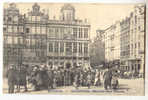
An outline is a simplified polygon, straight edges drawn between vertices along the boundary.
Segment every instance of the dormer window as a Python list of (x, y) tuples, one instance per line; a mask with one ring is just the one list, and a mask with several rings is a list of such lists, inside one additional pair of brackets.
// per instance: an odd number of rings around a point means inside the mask
[(35, 3), (32, 8), (33, 8), (33, 12), (39, 12), (40, 8), (40, 6), (36, 3)]
[(61, 9), (62, 16), (62, 20), (70, 20), (71, 21), (75, 19), (75, 9), (72, 5), (68, 4), (65, 4)]

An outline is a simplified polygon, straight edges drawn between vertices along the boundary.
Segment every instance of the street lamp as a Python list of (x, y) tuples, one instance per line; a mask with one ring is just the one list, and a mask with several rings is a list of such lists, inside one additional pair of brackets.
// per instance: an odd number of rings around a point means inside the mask
[(20, 33), (20, 37), (18, 39), (18, 48), (17, 46), (18, 52), (18, 63), (19, 69), (20, 71), (21, 67), (23, 60), (23, 50), (25, 46), (25, 37), (24, 33)]

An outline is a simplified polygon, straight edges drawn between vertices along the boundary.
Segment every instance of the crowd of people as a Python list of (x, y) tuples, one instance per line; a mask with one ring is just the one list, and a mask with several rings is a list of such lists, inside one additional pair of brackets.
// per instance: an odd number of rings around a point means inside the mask
[(52, 89), (56, 89), (57, 87), (68, 86), (73, 86), (77, 89), (79, 89), (79, 87), (84, 87), (91, 88), (91, 86), (104, 86), (104, 88), (105, 90), (110, 89), (116, 89), (118, 85), (118, 83), (117, 72), (107, 68), (107, 69), (102, 70), (98, 69), (86, 68), (82, 66), (77, 66), (68, 68), (62, 67), (55, 67), (43, 65), (32, 65), (34, 66), (23, 65), (19, 67), (17, 67), (13, 65), (12, 64), (9, 68), (8, 73), (8, 84), (9, 88), (8, 92), (10, 93), (14, 93), (14, 88), (15, 84), (20, 90), (20, 86), (24, 86), (25, 87), (25, 91), (27, 91), (27, 84), (32, 84), (32, 87), (34, 87), (34, 90), (48, 89), (48, 90)]

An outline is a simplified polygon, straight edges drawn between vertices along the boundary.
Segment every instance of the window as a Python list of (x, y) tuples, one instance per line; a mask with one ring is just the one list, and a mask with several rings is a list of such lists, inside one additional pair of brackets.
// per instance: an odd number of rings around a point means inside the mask
[(86, 27), (84, 30), (84, 38), (88, 38), (88, 29)]
[(16, 23), (18, 21), (18, 17), (16, 16), (13, 18)]
[(36, 27), (36, 34), (40, 34), (40, 27)]
[(31, 21), (31, 16), (28, 16), (28, 20)]
[(140, 41), (138, 44), (138, 45), (140, 49)]
[(60, 40), (62, 37), (61, 28), (58, 28), (58, 33)]
[(84, 53), (88, 53), (88, 44), (86, 42), (84, 45)]
[(10, 44), (12, 43), (12, 37), (9, 37), (8, 35), (7, 43)]
[(53, 32), (52, 28), (49, 28), (49, 33), (52, 33)]
[(42, 27), (42, 34), (46, 34), (46, 27)]
[(18, 44), (21, 44), (21, 38), (18, 38)]
[(135, 24), (137, 24), (137, 16), (135, 16)]
[(35, 27), (32, 27), (32, 34), (35, 34), (36, 32), (36, 31)]
[(141, 29), (140, 25), (138, 28), (139, 32)]
[(59, 43), (57, 42), (55, 42), (55, 52), (58, 52), (59, 48), (57, 47), (59, 47)]
[(45, 55), (44, 51), (41, 51), (41, 56), (45, 56)]
[(57, 27), (55, 30), (55, 33), (58, 33), (59, 31)]
[(133, 44), (131, 44), (131, 49), (133, 49)]
[(20, 44), (20, 38), (16, 37), (15, 36), (12, 40), (13, 43), (15, 44), (19, 43), (17, 44)]
[(55, 35), (58, 39), (59, 37), (59, 32), (58, 28), (55, 28)]
[(6, 21), (6, 19), (7, 18), (3, 17), (3, 20)]
[(73, 34), (74, 38), (77, 38), (77, 28), (73, 28)]
[(138, 70), (140, 70), (140, 64), (138, 64)]
[(30, 44), (30, 39), (26, 39), (26, 43), (28, 47)]
[(11, 17), (8, 17), (8, 22), (13, 20), (12, 19)]
[(8, 32), (12, 32), (12, 26), (8, 26)]
[(111, 51), (115, 50), (114, 49), (113, 45), (111, 48)]
[(38, 57), (39, 56), (39, 52), (37, 50), (36, 52), (36, 56)]
[(111, 35), (111, 40), (114, 40), (114, 35)]
[(82, 28), (79, 28), (79, 38), (82, 38)]
[(60, 44), (60, 52), (64, 52), (64, 43), (62, 41)]
[(6, 32), (6, 27), (4, 27), (3, 30), (3, 32)]
[(49, 28), (49, 31), (48, 36), (54, 38), (55, 37), (54, 30), (53, 28)]
[(76, 53), (77, 51), (77, 43), (73, 43), (73, 52)]
[(68, 42), (66, 44), (66, 52), (67, 54), (71, 54), (72, 52), (72, 43)]
[(26, 28), (26, 33), (29, 33), (30, 31), (30, 29), (28, 28)]
[(53, 52), (53, 43), (49, 43), (49, 52)]
[(79, 53), (82, 53), (82, 43), (79, 43)]
[(40, 16), (37, 16), (37, 21), (40, 21)]
[(17, 26), (14, 26), (13, 28), (15, 33), (17, 33)]
[(36, 21), (36, 16), (32, 16), (32, 21)]
[(64, 30), (64, 28), (61, 28), (60, 30), (61, 38), (63, 38)]
[(19, 32), (25, 32), (23, 30), (23, 26), (19, 26)]

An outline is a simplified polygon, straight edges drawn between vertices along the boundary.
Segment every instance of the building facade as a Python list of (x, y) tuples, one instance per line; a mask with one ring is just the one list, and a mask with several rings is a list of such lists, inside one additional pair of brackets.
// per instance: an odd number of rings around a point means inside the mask
[(120, 44), (121, 46), (120, 50), (121, 48), (121, 57), (120, 55), (121, 60), (125, 60), (130, 57), (130, 19), (131, 18), (127, 17), (123, 20), (122, 20), (120, 24), (121, 28), (121, 36), (120, 34), (121, 42)]
[[(143, 5), (137, 5), (136, 7), (135, 5), (134, 11), (130, 13), (130, 16), (126, 19), (121, 22), (121, 33), (122, 33), (121, 37), (122, 41), (121, 46), (121, 63), (125, 65), (127, 66), (124, 68), (122, 68), (126, 70), (135, 73), (144, 73), (145, 63), (144, 65), (145, 59), (144, 60), (145, 54), (145, 37), (145, 22), (144, 24), (145, 16), (145, 6)], [(127, 28), (123, 27), (126, 26), (127, 26)]]
[(24, 63), (33, 63), (37, 64), (38, 63), (46, 63), (46, 59), (47, 51), (46, 53), (47, 49), (46, 51), (47, 45), (47, 32), (48, 26), (47, 28), (48, 20), (48, 14), (46, 14), (40, 11), (40, 6), (36, 3), (32, 6), (32, 10), (30, 11), (26, 14), (25, 13), (24, 29), (25, 29), (24, 31), (26, 35), (25, 40), (26, 38), (26, 47), (25, 49), (26, 51), (24, 55)]
[(59, 20), (49, 20), (48, 22), (47, 46), (47, 61), (48, 65), (63, 66), (75, 66), (80, 64), (83, 66), (90, 66), (89, 51), (89, 49), (90, 25), (85, 21), (75, 19), (75, 9), (72, 5), (66, 4), (61, 9), (61, 19)]
[[(16, 64), (12, 62), (18, 62), (18, 60), (12, 61), (11, 61), (9, 56), (13, 56), (12, 57), (12, 60), (14, 60), (13, 58), (20, 59), (15, 57), (17, 56), (17, 55), (22, 58), (21, 63), (30, 64), (45, 64), (55, 66), (75, 66), (79, 64), (83, 65), (84, 66), (90, 66), (89, 51), (90, 29), (90, 25), (86, 20), (84, 21), (75, 19), (75, 9), (72, 5), (68, 4), (65, 4), (61, 9), (61, 15), (59, 20), (53, 19), (49, 19), (48, 13), (46, 13), (42, 11), (40, 11), (40, 6), (36, 3), (32, 6), (32, 10), (24, 14), (20, 14), (19, 11), (14, 3), (11, 3), (8, 8), (4, 8), (4, 23), (3, 27), (4, 37), (4, 63), (12, 64)], [(11, 53), (14, 49), (14, 45), (18, 53), (22, 52), (21, 56), (18, 54)], [(21, 43), (22, 47), (20, 46)], [(20, 48), (21, 47), (21, 49), (17, 49)]]
[(4, 41), (3, 44), (4, 50), (3, 48), (4, 57), (3, 55), (4, 61), (4, 65), (8, 65), (10, 63), (17, 64), (21, 64), (23, 49), (25, 47), (24, 40), (24, 35), (25, 37), (24, 30), (24, 17), (21, 15), (20, 15), (19, 11), (16, 7), (16, 5), (12, 3), (13, 4), (10, 4), (9, 8), (5, 9), (4, 9), (3, 26), (3, 37)]
[[(118, 20), (117, 22), (109, 27), (103, 31), (102, 32), (104, 33), (101, 33), (101, 37), (100, 37), (103, 44), (104, 44), (105, 52), (105, 62), (114, 62), (119, 61), (120, 57), (120, 23)], [(101, 32), (97, 33), (98, 34)], [(98, 29), (97, 31), (99, 31)]]
[(105, 47), (105, 62), (120, 62), (120, 69), (123, 70), (135, 73), (139, 73), (143, 74), (144, 73), (145, 65), (145, 48), (145, 26), (145, 5), (136, 5), (134, 9), (135, 10), (131, 12), (129, 16), (124, 19), (120, 21), (118, 21), (114, 24), (112, 25), (108, 28), (104, 30), (103, 37), (102, 41), (104, 41)]

